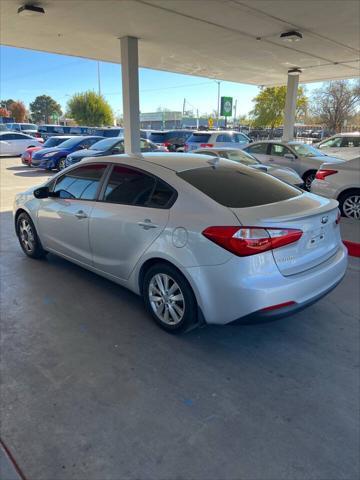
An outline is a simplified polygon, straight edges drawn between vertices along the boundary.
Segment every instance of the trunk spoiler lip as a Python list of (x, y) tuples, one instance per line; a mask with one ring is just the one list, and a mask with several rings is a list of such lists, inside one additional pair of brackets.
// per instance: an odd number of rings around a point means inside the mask
[(312, 198), (309, 200), (315, 200), (319, 204), (305, 207), (305, 210), (301, 211), (301, 208), (297, 211), (281, 214), (272, 213), (268, 214), (262, 210), (273, 207), (280, 204), (284, 205), (297, 200), (301, 197), (292, 198), (284, 201), (252, 207), (234, 208), (228, 207), (240, 222), (242, 224), (246, 223), (249, 224), (248, 217), (250, 216), (253, 218), (250, 223), (255, 225), (257, 223), (262, 222), (266, 222), (269, 227), (277, 223), (281, 222), (302, 220), (314, 216), (329, 213), (338, 208), (339, 202), (333, 199), (328, 199), (320, 197), (316, 198), (312, 193)]

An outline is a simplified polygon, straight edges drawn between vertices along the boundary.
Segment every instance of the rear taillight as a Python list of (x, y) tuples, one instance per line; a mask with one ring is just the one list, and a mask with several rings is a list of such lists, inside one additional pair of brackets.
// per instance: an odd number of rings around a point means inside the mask
[(247, 256), (256, 254), (281, 247), (298, 241), (301, 237), (303, 232), (297, 229), (267, 228), (255, 227), (217, 226), (213, 226), (205, 229), (202, 233), (204, 236), (218, 245), (238, 256)]
[(338, 172), (337, 170), (329, 169), (319, 169), (316, 174), (315, 177), (317, 180), (325, 180), (326, 177), (337, 173)]
[(211, 148), (215, 145), (208, 143), (203, 143), (199, 145), (201, 146), (199, 147), (204, 148)]

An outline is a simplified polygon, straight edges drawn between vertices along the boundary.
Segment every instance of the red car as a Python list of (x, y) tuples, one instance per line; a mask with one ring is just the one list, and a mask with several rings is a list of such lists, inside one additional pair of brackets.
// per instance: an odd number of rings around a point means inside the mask
[(54, 137), (49, 137), (44, 143), (42, 147), (31, 147), (29, 148), (22, 154), (21, 159), (22, 163), (31, 167), (33, 153), (42, 149), (45, 148), (55, 147), (59, 145), (63, 142), (73, 137), (74, 136), (52, 136)]

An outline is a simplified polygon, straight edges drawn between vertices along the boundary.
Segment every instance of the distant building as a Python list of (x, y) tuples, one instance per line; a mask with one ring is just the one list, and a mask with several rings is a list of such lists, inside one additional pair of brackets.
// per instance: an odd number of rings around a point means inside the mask
[[(165, 130), (169, 129), (186, 128), (197, 128), (197, 120), (195, 117), (183, 116), (181, 111), (161, 111), (160, 112), (140, 113), (140, 128), (144, 129)], [(206, 127), (208, 126), (208, 117), (200, 117), (199, 120), (199, 126)], [(220, 127), (224, 125), (224, 120), (220, 119), (219, 123)], [(215, 125), (217, 120), (214, 120)]]

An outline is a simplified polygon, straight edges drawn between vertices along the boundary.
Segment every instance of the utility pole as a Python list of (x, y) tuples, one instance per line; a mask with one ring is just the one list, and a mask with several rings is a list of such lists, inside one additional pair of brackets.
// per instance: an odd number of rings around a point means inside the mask
[(184, 98), (183, 105), (183, 109), (182, 113), (183, 117), (185, 116), (185, 112), (186, 102), (186, 98)]
[(220, 111), (220, 81), (216, 81), (218, 85), (218, 90), (217, 107), (217, 130), (219, 127)]
[(199, 110), (198, 109), (196, 110), (197, 114), (196, 124), (197, 126), (197, 131), (199, 128)]
[(98, 94), (101, 95), (101, 90), (100, 73), (100, 63), (101, 62), (97, 61), (97, 71), (98, 87)]

